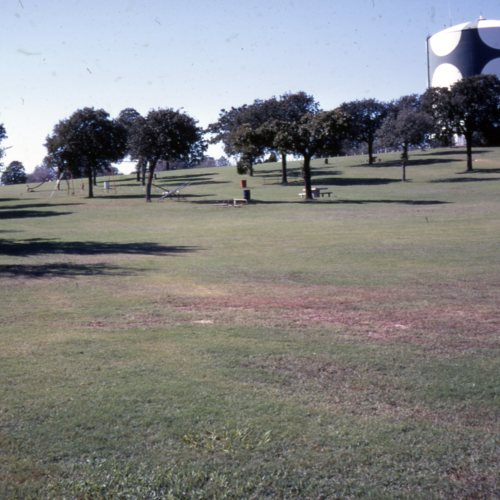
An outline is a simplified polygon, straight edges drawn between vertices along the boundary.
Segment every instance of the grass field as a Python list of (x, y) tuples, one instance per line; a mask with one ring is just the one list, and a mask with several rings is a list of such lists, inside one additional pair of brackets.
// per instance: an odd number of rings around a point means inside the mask
[[(315, 161), (313, 183), (334, 193), (309, 204), (299, 199), (299, 178), (288, 186), (279, 185), (279, 164), (258, 165), (255, 177), (247, 179), (253, 202), (243, 208), (223, 207), (216, 202), (242, 196), (235, 167), (162, 172), (156, 183), (166, 188), (189, 182), (184, 200), (145, 203), (143, 189), (129, 176), (112, 179), (110, 192), (98, 187), (96, 199), (86, 199), (75, 182), (75, 196), (46, 184), (31, 193), (23, 186), (0, 187), (0, 498), (494, 498), (499, 496), (499, 429), (500, 149), (475, 150), (475, 173), (465, 174), (465, 154), (456, 150), (435, 150), (411, 154), (407, 183), (401, 183), (397, 155), (382, 155), (375, 167), (366, 166), (364, 156)], [(299, 163), (290, 163), (292, 173), (299, 171)]]

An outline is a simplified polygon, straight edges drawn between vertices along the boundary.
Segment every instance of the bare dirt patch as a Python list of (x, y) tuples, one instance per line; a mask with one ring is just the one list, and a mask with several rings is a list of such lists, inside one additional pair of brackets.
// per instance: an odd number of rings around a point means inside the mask
[(282, 327), (297, 331), (312, 329), (326, 329), (375, 342), (406, 342), (434, 349), (462, 350), (499, 347), (500, 317), (498, 304), (494, 294), (482, 294), (477, 300), (470, 300), (470, 293), (451, 293), (445, 288), (431, 291), (417, 288), (413, 290), (351, 287), (347, 288), (312, 286), (307, 287), (263, 285), (252, 289), (232, 289), (232, 293), (221, 294), (220, 290), (212, 296), (208, 294), (178, 297), (171, 305), (192, 322), (240, 325), (250, 324), (265, 327)]

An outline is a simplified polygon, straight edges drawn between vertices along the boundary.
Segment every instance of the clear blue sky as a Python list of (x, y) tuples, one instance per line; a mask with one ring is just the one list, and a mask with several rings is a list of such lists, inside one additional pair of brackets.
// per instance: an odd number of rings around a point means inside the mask
[[(43, 144), (57, 122), (82, 107), (105, 108), (114, 118), (124, 107), (133, 107), (143, 114), (154, 108), (165, 107), (182, 108), (204, 126), (217, 120), (220, 110), (276, 95), (303, 90), (315, 97), (324, 109), (331, 109), (346, 101), (371, 97), (386, 101), (411, 93), (422, 93), (427, 86), (425, 38), (447, 26), (477, 19), (481, 15), (490, 19), (500, 19), (500, 2), (495, 0), (14, 0), (0, 0), (0, 49), (2, 69), (0, 84), (0, 118), (9, 136), (2, 146), (10, 146), (3, 161), (4, 165), (14, 160), (22, 161), (30, 173), (46, 154)], [(223, 152), (215, 147), (210, 153), (218, 155)]]

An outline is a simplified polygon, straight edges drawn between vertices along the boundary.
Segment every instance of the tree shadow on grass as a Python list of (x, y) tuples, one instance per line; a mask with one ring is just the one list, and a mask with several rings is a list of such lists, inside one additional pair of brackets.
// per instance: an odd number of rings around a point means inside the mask
[(450, 178), (437, 179), (429, 182), (433, 183), (457, 183), (478, 182), (499, 181), (500, 177), (479, 178), (475, 177), (454, 177)]
[(225, 184), (230, 182), (228, 181), (218, 181), (213, 178), (220, 173), (210, 172), (205, 173), (195, 174), (188, 174), (176, 176), (158, 176), (154, 183), (154, 184), (164, 186), (168, 188), (173, 186), (176, 187), (185, 184), (189, 185), (185, 187), (191, 186), (213, 184)]
[[(173, 177), (168, 175), (162, 176), (164, 175), (159, 175), (157, 180), (173, 180), (183, 182), (188, 182), (196, 179), (211, 178), (220, 174), (217, 172), (205, 172), (207, 173), (190, 174), (186, 174)], [(178, 172), (177, 170), (173, 172)]]
[[(438, 158), (436, 159), (427, 157), (420, 159), (415, 159), (410, 156), (407, 164), (407, 168), (411, 169), (412, 167), (433, 166), (439, 164), (458, 163), (464, 161), (461, 159), (448, 159)], [(386, 161), (378, 162), (370, 166), (366, 165), (364, 166), (370, 168), (372, 167), (377, 168), (391, 168), (396, 167), (401, 168), (401, 160), (390, 160)]]
[(144, 193), (140, 193), (138, 194), (99, 194), (94, 198), (99, 199), (145, 199), (145, 195)]
[(311, 178), (315, 178), (319, 176), (337, 176), (342, 174), (342, 171), (339, 170), (335, 171), (331, 169), (324, 170), (320, 169), (313, 169), (311, 173)]
[[(281, 204), (310, 206), (327, 205), (352, 204), (395, 204), (420, 206), (448, 204), (451, 202), (436, 200), (391, 200), (387, 199), (373, 200), (369, 199), (355, 200), (348, 200), (335, 198), (331, 199), (322, 199), (306, 200), (297, 200), (293, 201), (287, 200), (264, 200), (252, 199), (248, 206), (255, 205), (277, 205)], [(194, 201), (193, 203), (212, 205), (216, 205), (226, 203), (230, 206), (232, 206), (232, 200), (204, 200), (202, 201)]]
[[(499, 174), (500, 172), (500, 168), (489, 169), (487, 168), (474, 168), (473, 172), (471, 173), (485, 174)], [(471, 172), (464, 172), (466, 173), (470, 173)]]
[[(466, 155), (466, 149), (455, 149), (457, 150), (442, 151), (428, 152), (418, 153), (414, 153), (415, 156), (441, 156), (462, 155)], [(488, 149), (473, 149), (472, 153), (473, 155), (478, 154), (484, 154), (492, 151)]]
[(313, 177), (312, 182), (313, 185), (320, 185), (343, 186), (364, 186), (385, 185), (395, 183), (401, 183), (400, 179), (376, 178), (355, 178), (333, 177)]
[[(211, 194), (205, 194), (201, 195), (193, 194), (185, 194), (182, 192), (178, 195), (174, 195), (170, 197), (162, 198), (162, 195), (154, 194), (151, 196), (152, 202), (159, 201), (164, 201), (168, 199), (173, 200), (171, 199), (180, 201), (192, 198), (199, 198), (203, 197), (212, 196)], [(97, 198), (102, 199), (131, 199), (136, 198), (145, 200), (145, 194), (137, 195), (117, 195), (110, 194), (106, 195), (101, 195)]]
[(115, 243), (105, 242), (83, 241), (63, 242), (53, 239), (44, 239), (35, 238), (23, 240), (10, 240), (0, 239), (0, 254), (7, 255), (24, 257), (43, 254), (80, 255), (115, 254), (133, 254), (142, 255), (173, 256), (193, 252), (199, 250), (199, 247), (185, 246), (167, 246), (152, 242)]
[(31, 265), (16, 264), (6, 265), (0, 265), (0, 277), (20, 278), (27, 277), (31, 278), (60, 277), (99, 276), (120, 276), (137, 274), (138, 269), (127, 269), (117, 266), (100, 263), (90, 264), (54, 263), (45, 263), (47, 264)]
[(163, 189), (167, 190), (181, 186), (187, 182), (189, 182), (184, 189), (192, 189), (192, 187), (199, 186), (222, 184), (228, 184), (232, 182), (228, 181), (220, 181), (208, 179), (209, 180), (197, 180), (191, 181), (183, 180), (179, 181), (172, 179), (166, 178), (159, 181), (157, 180), (154, 185), (154, 187)]
[[(4, 206), (0, 206), (0, 211), (9, 210), (20, 210), (38, 208), (44, 208), (51, 207), (49, 208), (59, 207), (74, 206), (83, 205), (80, 203), (25, 203), (23, 204), (12, 205)], [(2, 212), (0, 212), (1, 217)]]
[(24, 210), (0, 210), (0, 220), (5, 219), (35, 218), (46, 217), (50, 217), (66, 215), (71, 215), (73, 212), (64, 212), (46, 211)]
[(19, 198), (4, 198), (0, 197), (0, 203), (7, 202), (15, 201), (19, 201)]
[(403, 205), (426, 206), (441, 205), (446, 204), (451, 203), (447, 201), (433, 200), (389, 200), (385, 199), (377, 200), (368, 200), (364, 199), (360, 200), (345, 200), (337, 199), (332, 203), (341, 204), (399, 204)]

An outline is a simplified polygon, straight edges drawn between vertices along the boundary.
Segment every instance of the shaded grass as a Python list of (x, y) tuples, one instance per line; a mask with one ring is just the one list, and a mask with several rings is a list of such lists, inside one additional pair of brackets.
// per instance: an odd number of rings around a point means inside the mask
[[(257, 202), (243, 209), (222, 209), (209, 202), (239, 196), (239, 179), (232, 169), (169, 172), (159, 181), (172, 186), (193, 179), (185, 200), (144, 204), (140, 187), (131, 179), (121, 178), (115, 193), (98, 192), (96, 200), (25, 192), (13, 186), (0, 190), (0, 212), (41, 211), (50, 215), (2, 218), (0, 269), (2, 301), (0, 344), (0, 494), (3, 498), (104, 497), (156, 498), (343, 497), (491, 498), (498, 495), (499, 328), (498, 301), (498, 198), (496, 177), (500, 154), (495, 150), (480, 152), (482, 182), (449, 182), (463, 166), (455, 151), (419, 153), (407, 184), (396, 183), (399, 172), (391, 164), (366, 167), (362, 158), (337, 158), (313, 167), (336, 197), (307, 204), (298, 202), (298, 187), (263, 184), (259, 175), (279, 174), (279, 164), (256, 167), (257, 177), (247, 180)], [(371, 182), (379, 176), (392, 182)]]

